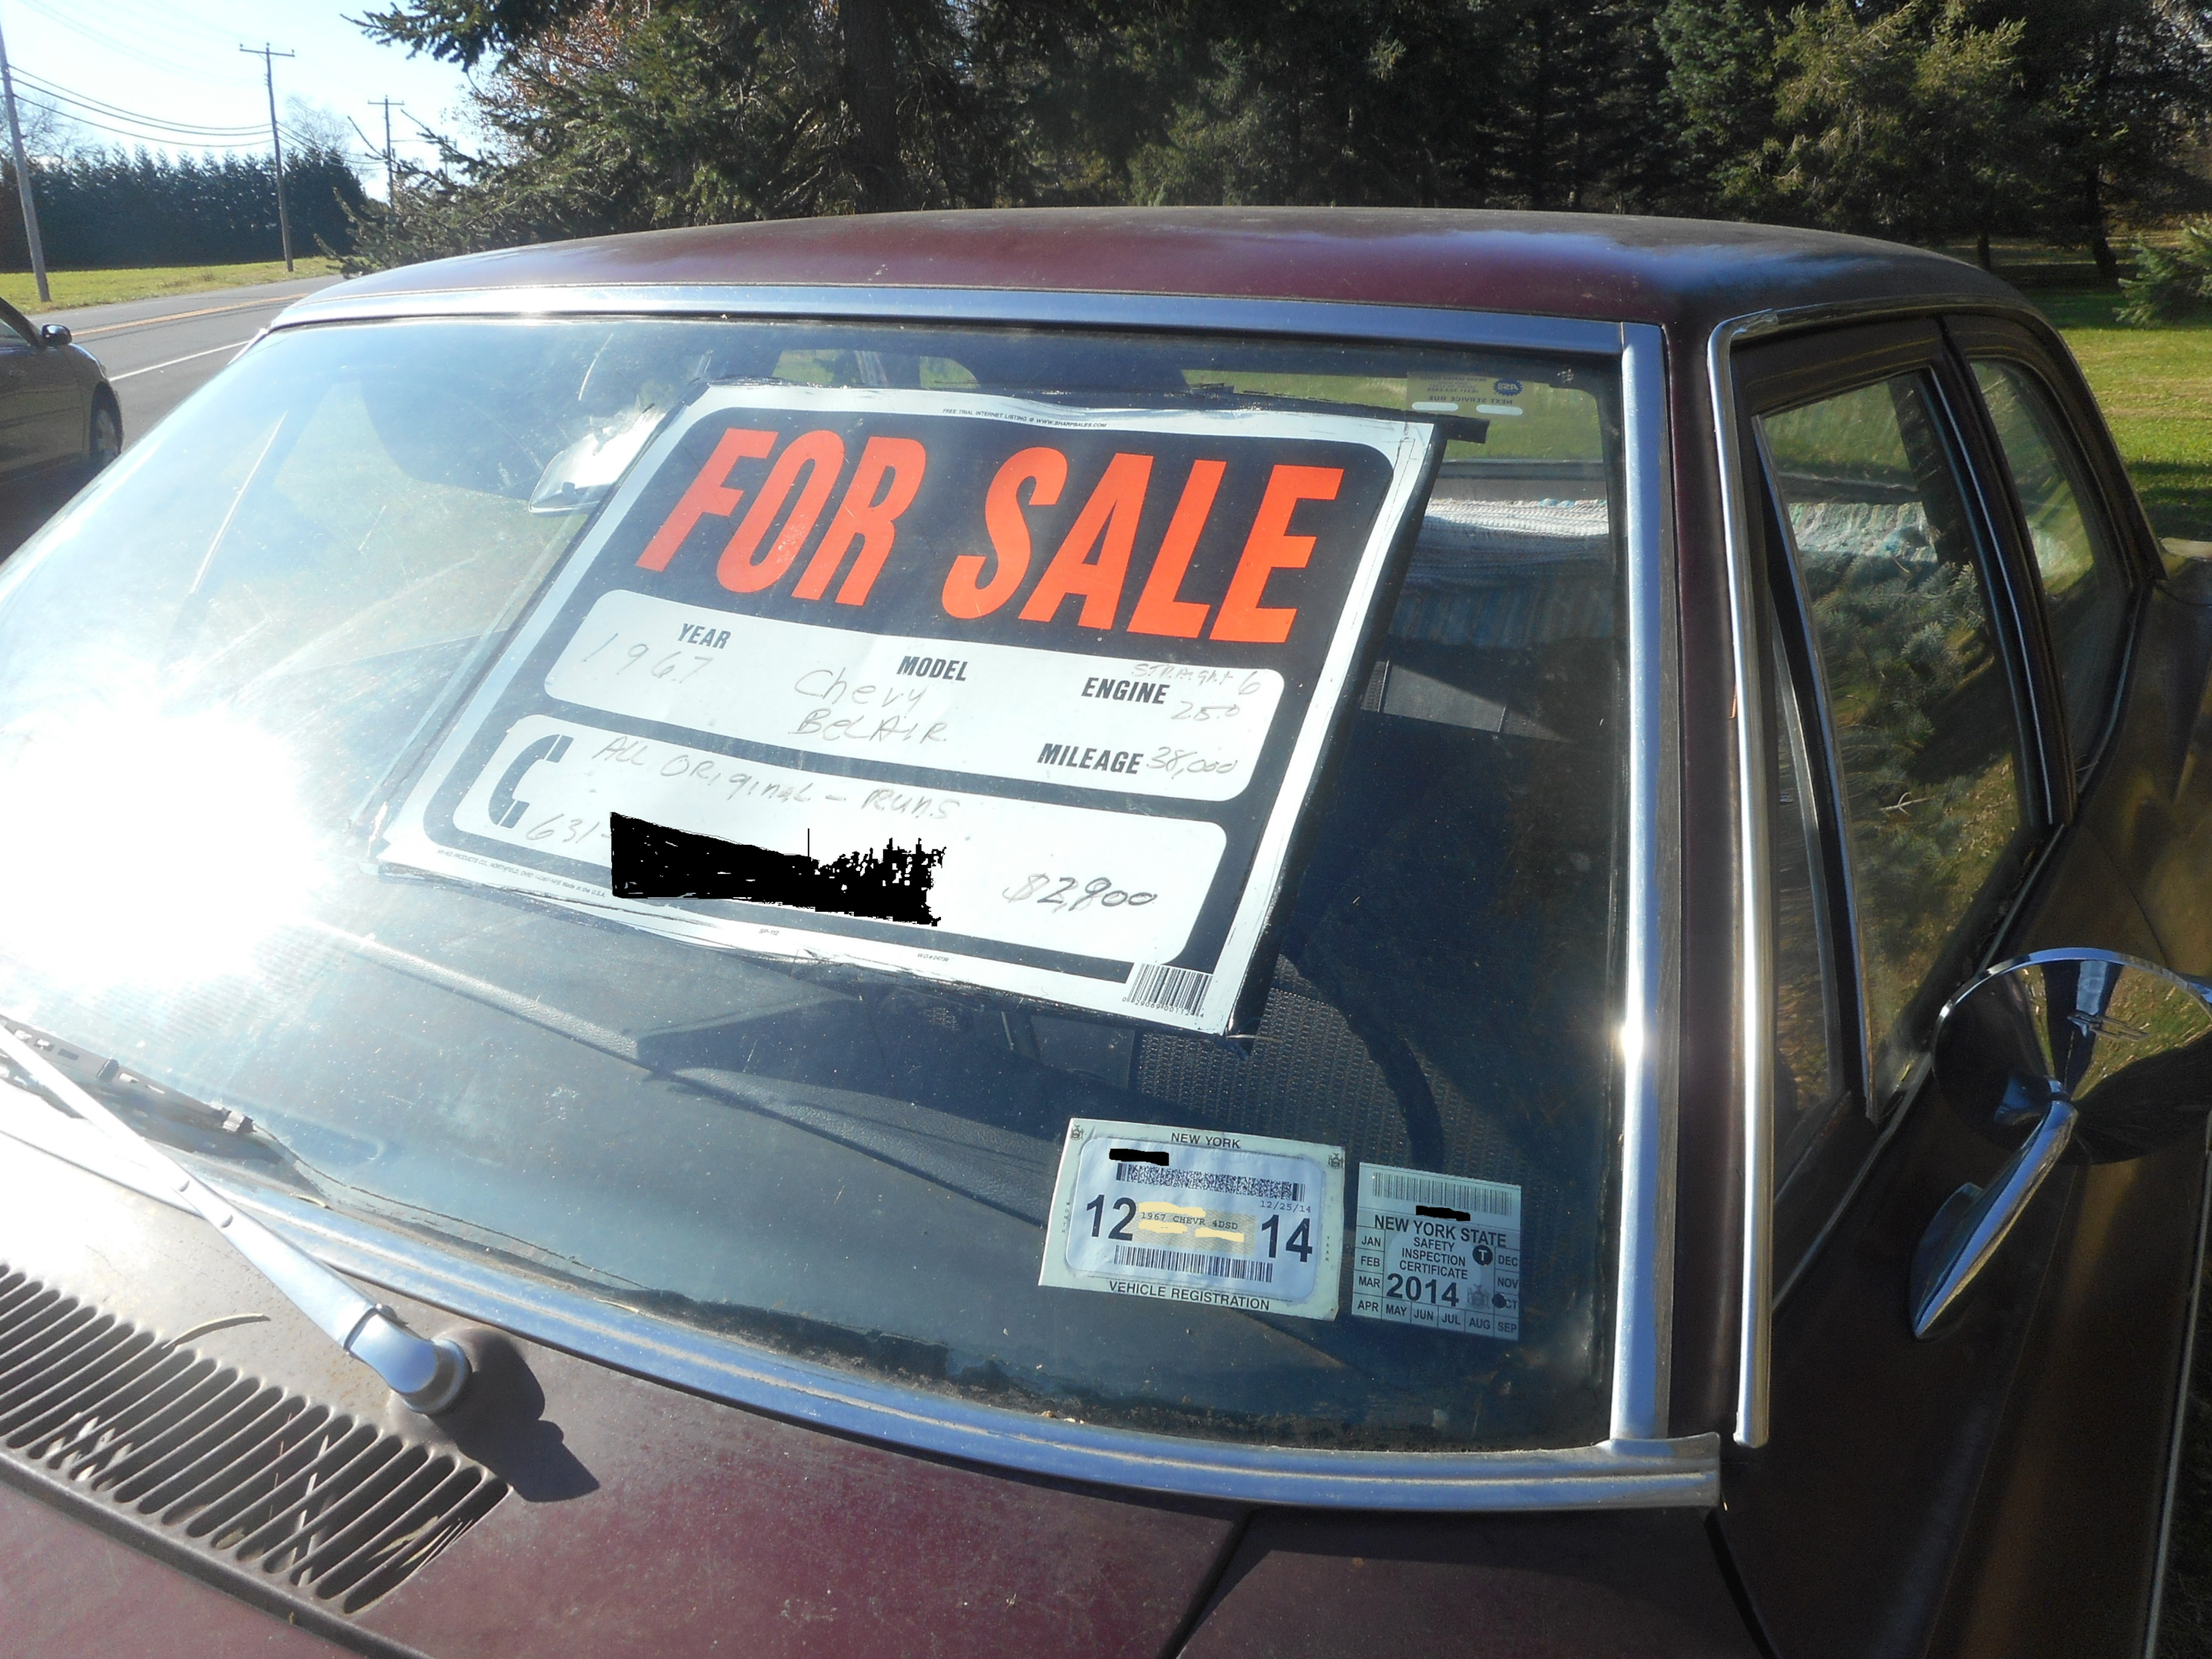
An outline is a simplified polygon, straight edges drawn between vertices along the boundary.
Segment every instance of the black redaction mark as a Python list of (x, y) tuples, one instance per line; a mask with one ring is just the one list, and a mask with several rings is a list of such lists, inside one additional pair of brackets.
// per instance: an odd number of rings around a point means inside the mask
[(787, 854), (668, 828), (616, 812), (611, 815), (612, 893), (622, 897), (732, 899), (933, 927), (939, 924), (927, 902), (936, 869), (944, 861), (944, 848), (903, 848), (888, 842), (881, 852), (847, 853), (823, 864), (805, 854)]

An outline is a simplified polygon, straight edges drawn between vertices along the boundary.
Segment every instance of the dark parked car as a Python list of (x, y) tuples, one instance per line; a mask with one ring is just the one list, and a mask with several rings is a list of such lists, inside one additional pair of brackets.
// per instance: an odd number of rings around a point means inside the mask
[(118, 404), (97, 359), (73, 341), (65, 324), (36, 325), (0, 301), (0, 511), (30, 497), (51, 502), (56, 490), (70, 491), (117, 459), (124, 441)]
[(2154, 1625), (2204, 1216), (2212, 921), (2212, 567), (2164, 561), (2081, 377), (2053, 332), (2003, 283), (1931, 254), (1811, 233), (1617, 218), (1441, 213), (1075, 211), (798, 222), (540, 246), (387, 272), (305, 300), (0, 570), (0, 1644), (10, 1655), (420, 1654), (2106, 1654), (2142, 1650)]

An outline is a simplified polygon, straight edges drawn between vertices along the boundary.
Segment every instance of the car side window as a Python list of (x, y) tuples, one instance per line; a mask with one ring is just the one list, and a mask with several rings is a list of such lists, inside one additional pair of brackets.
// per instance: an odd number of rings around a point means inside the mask
[(2003, 902), (2028, 827), (2010, 684), (1996, 634), (1984, 573), (1928, 374), (1915, 371), (1763, 416), (1759, 423), (1775, 495), (1783, 509), (1824, 722), (1841, 789), (1840, 814), (1873, 1103), (1883, 1104), (1907, 1077), (1933, 1012)]
[(1972, 366), (2000, 445), (2025, 521), (2045, 600), (2072, 752), (2078, 766), (2091, 758), (2104, 726), (2128, 625), (2131, 588), (2109, 526), (2098, 509), (2083, 463), (2054, 404), (2033, 372), (2013, 362), (1981, 359)]
[(1819, 789), (1815, 781), (1816, 750), (1808, 743), (1801, 704), (1788, 672), (1770, 672), (1773, 764), (1769, 822), (1771, 854), (1775, 1019), (1775, 1180), (1782, 1184), (1816, 1143), (1849, 1086), (1826, 879)]

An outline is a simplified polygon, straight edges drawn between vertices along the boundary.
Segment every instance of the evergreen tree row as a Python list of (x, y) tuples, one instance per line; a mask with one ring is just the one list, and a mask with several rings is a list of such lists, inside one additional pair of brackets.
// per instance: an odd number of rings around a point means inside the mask
[(371, 210), (359, 259), (368, 264), (544, 237), (764, 217), (901, 208), (1103, 203), (1477, 205), (1749, 216), (1929, 240), (2027, 233), (2089, 246), (2109, 270), (2117, 229), (2202, 204), (2202, 151), (2212, 118), (2212, 0), (391, 0), (363, 21), (380, 38), (479, 69), (475, 116), (484, 142), (447, 145), (441, 165), (413, 174), (393, 210)]
[[(32, 163), (32, 185), (46, 260), (54, 269), (101, 269), (266, 261), (283, 257), (272, 164), (268, 155), (169, 156), (139, 151), (94, 151)], [(306, 146), (285, 154), (287, 204), (295, 255), (352, 250), (354, 217), (366, 206), (366, 198), (347, 158), (334, 149)], [(0, 184), (0, 270), (28, 270), (27, 246), (13, 168)]]

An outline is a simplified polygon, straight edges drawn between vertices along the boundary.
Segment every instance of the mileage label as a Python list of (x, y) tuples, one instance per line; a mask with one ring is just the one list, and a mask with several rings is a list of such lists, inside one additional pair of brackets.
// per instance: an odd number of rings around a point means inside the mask
[(1069, 1125), (1048, 1230), (1039, 1284), (1327, 1319), (1337, 1312), (1345, 1158), (1341, 1148), (1279, 1139), (1076, 1118)]
[(1359, 1170), (1352, 1311), (1358, 1316), (1517, 1341), (1520, 1333), (1520, 1188), (1516, 1186), (1362, 1163)]

